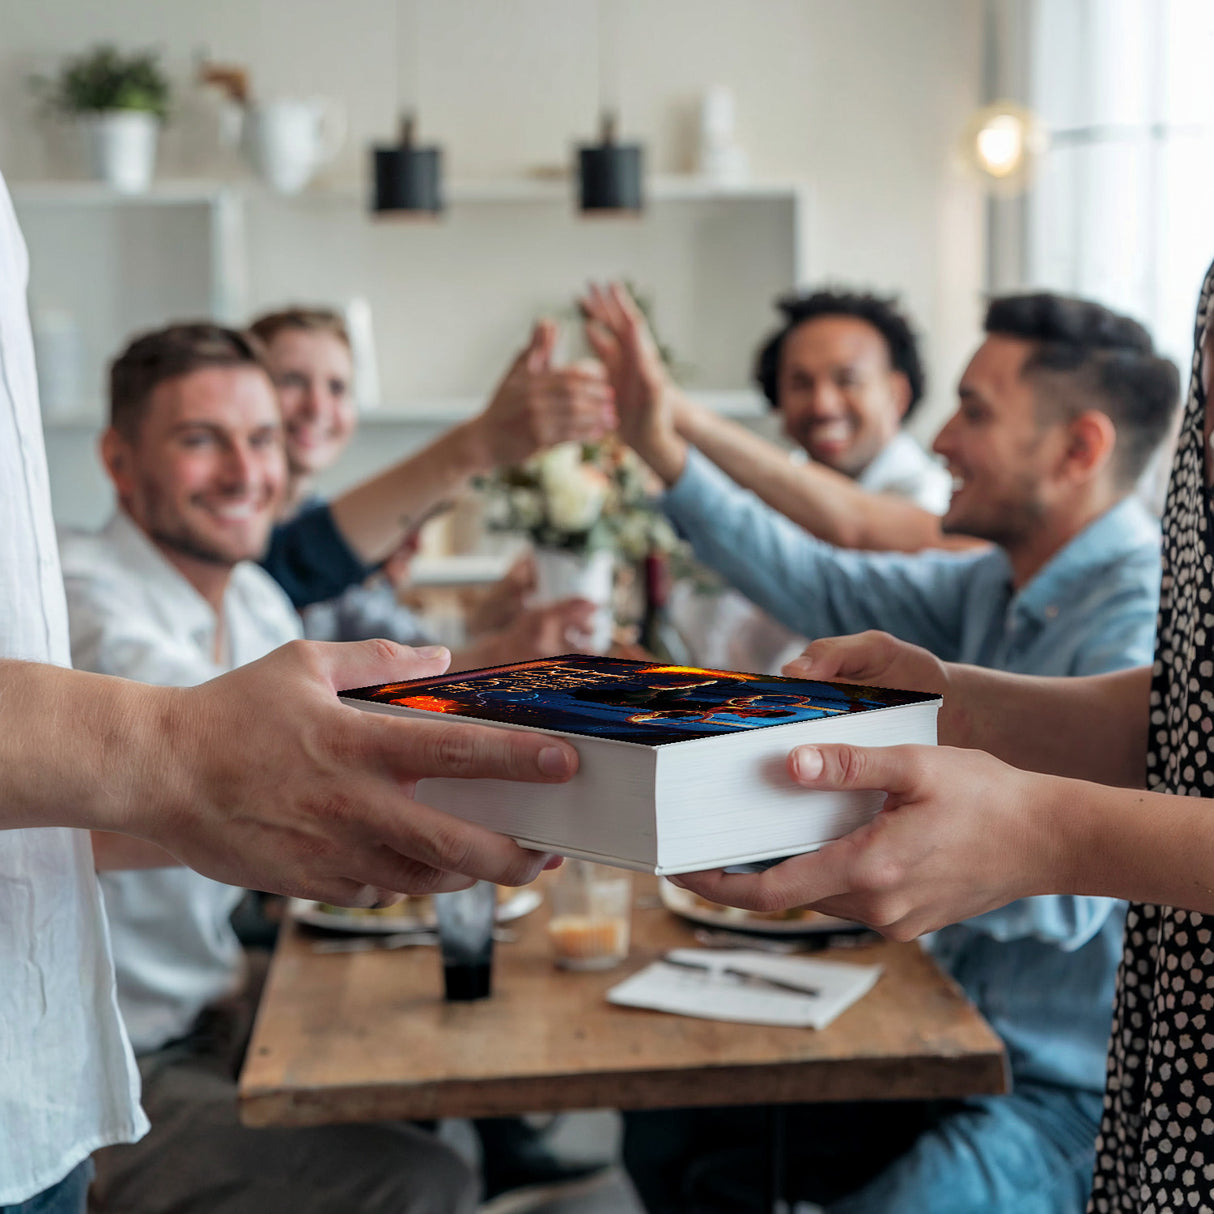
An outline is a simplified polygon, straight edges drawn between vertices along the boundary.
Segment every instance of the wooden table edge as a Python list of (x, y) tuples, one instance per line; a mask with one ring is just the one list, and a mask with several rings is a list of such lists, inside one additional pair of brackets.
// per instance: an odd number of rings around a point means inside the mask
[(920, 1078), (911, 1075), (921, 1060), (893, 1058), (867, 1060), (865, 1082), (858, 1085), (854, 1063), (848, 1059), (787, 1064), (775, 1073), (770, 1066), (723, 1066), (663, 1073), (653, 1071), (590, 1073), (553, 1080), (547, 1076), (498, 1078), (488, 1081), (443, 1081), (420, 1083), (407, 1089), (374, 1085), (334, 1085), (316, 1093), (243, 1085), (239, 1096), (241, 1122), (253, 1127), (465, 1117), (608, 1108), (633, 1109), (911, 1099), (962, 1098), (976, 1093), (1003, 1094), (1009, 1090), (1007, 1063), (1002, 1052), (958, 1058), (926, 1093)]

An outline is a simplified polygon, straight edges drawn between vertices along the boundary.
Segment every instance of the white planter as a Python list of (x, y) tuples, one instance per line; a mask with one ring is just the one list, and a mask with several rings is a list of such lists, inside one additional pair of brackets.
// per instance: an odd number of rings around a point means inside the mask
[(583, 556), (556, 548), (537, 548), (535, 552), (536, 586), (533, 604), (544, 605), (573, 597), (588, 599), (596, 605), (587, 647), (603, 654), (611, 645), (613, 621), (612, 605), (614, 574), (614, 553), (604, 549)]
[(115, 110), (80, 116), (79, 121), (85, 138), (90, 170), (93, 177), (104, 181), (117, 191), (124, 194), (139, 194), (148, 191), (154, 173), (157, 141), (160, 122), (156, 115), (145, 111)]

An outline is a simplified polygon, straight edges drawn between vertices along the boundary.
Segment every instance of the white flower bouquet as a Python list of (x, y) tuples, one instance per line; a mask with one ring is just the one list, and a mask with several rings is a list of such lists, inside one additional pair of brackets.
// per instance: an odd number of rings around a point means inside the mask
[(672, 552), (680, 543), (666, 518), (654, 507), (648, 473), (633, 452), (612, 436), (596, 443), (565, 443), (546, 450), (522, 465), (505, 468), (477, 482), (485, 501), (485, 524), (491, 530), (526, 534), (537, 548), (553, 548), (583, 555), (607, 549), (624, 561), (638, 561), (651, 552)]

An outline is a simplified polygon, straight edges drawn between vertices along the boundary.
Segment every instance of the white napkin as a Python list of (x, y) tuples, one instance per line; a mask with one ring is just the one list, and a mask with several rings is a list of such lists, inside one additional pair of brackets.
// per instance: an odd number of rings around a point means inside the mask
[[(711, 1019), (759, 1024), (823, 1028), (873, 987), (883, 967), (785, 957), (747, 950), (681, 949), (667, 954), (673, 963), (657, 961), (607, 991), (608, 1002)], [(804, 994), (749, 981), (743, 975), (751, 975), (805, 988)], [(688, 964), (706, 968), (687, 968)]]

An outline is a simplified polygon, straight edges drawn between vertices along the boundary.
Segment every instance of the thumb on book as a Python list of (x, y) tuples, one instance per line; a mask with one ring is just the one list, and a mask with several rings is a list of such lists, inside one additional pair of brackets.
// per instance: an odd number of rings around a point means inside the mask
[(788, 769), (792, 778), (803, 787), (816, 789), (903, 791), (908, 790), (919, 777), (914, 752), (925, 748), (909, 746), (865, 747), (841, 744), (827, 745), (803, 745), (791, 750), (788, 759)]

